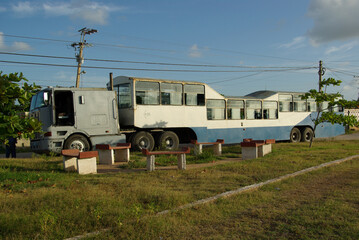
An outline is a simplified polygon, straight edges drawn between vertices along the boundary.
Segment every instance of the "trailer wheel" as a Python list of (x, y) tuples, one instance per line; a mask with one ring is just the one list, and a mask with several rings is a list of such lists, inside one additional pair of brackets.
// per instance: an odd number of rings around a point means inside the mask
[(311, 140), (314, 136), (313, 130), (310, 128), (308, 127), (304, 129), (302, 133), (301, 140), (303, 142), (310, 142)]
[(64, 145), (64, 149), (77, 149), (81, 151), (79, 152), (88, 151), (90, 150), (90, 145), (86, 137), (85, 137), (81, 135), (74, 135), (70, 137), (66, 140), (66, 141)]
[(154, 147), (155, 142), (153, 136), (149, 133), (145, 131), (141, 131), (141, 132), (136, 133), (132, 136), (131, 140), (131, 144), (134, 148), (136, 150), (149, 149), (147, 150), (152, 151)]
[(293, 142), (300, 142), (301, 140), (301, 133), (299, 129), (295, 127), (291, 130), (290, 137), (290, 141)]
[(160, 134), (158, 138), (158, 142), (157, 144), (159, 148), (164, 148), (168, 150), (174, 150), (178, 148), (179, 144), (179, 139), (176, 133), (175, 133), (171, 131), (165, 131)]

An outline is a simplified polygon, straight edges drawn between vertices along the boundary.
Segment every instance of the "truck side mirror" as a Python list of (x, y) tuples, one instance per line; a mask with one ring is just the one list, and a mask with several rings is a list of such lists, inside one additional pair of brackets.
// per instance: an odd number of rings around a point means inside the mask
[(48, 92), (44, 92), (43, 95), (44, 104), (47, 106), (48, 104), (49, 106), (49, 93)]
[(83, 96), (79, 96), (79, 103), (81, 104), (85, 104), (85, 96), (81, 95)]

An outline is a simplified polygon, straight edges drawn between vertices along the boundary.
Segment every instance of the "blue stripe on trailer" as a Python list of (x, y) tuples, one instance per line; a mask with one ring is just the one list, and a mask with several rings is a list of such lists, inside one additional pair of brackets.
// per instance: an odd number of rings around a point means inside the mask
[[(234, 128), (208, 129), (204, 127), (196, 128), (192, 128), (197, 135), (198, 141), (203, 142), (214, 142), (218, 139), (224, 139), (226, 143), (237, 143), (242, 142), (244, 138), (263, 139), (289, 140), (291, 131), (294, 126), (279, 126), (275, 127), (266, 127), (244, 128)], [(337, 124), (333, 125), (329, 123), (325, 123), (317, 126), (316, 133), (316, 138), (328, 137), (343, 134), (345, 133), (345, 128), (342, 126)]]

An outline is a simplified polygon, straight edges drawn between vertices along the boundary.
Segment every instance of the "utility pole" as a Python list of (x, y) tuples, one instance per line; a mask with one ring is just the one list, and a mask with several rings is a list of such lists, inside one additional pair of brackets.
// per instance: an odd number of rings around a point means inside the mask
[(319, 92), (322, 92), (322, 87), (321, 83), (322, 81), (322, 77), (325, 73), (325, 68), (323, 68), (321, 59), (319, 62), (319, 69), (318, 73), (319, 77)]
[(76, 54), (76, 59), (78, 64), (76, 82), (76, 88), (79, 88), (80, 81), (80, 77), (81, 73), (86, 73), (84, 72), (85, 71), (81, 72), (81, 66), (84, 61), (83, 54), (83, 48), (88, 46), (92, 46), (90, 44), (86, 43), (85, 39), (85, 35), (87, 34), (89, 35), (93, 33), (95, 33), (98, 31), (95, 29), (89, 29), (85, 27), (81, 29), (77, 32), (81, 32), (80, 42), (76, 43), (73, 43), (71, 46), (75, 48), (75, 50), (79, 50), (79, 52), (80, 53)]

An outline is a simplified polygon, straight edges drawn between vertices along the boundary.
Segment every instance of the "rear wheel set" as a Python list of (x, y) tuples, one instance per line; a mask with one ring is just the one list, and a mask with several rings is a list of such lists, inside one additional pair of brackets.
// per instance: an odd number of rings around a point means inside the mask
[(291, 130), (290, 137), (290, 141), (293, 142), (310, 142), (313, 137), (314, 137), (314, 133), (312, 129), (309, 127), (303, 128), (301, 132), (300, 129), (296, 127), (295, 127)]
[(155, 143), (155, 139), (152, 135), (152, 134), (146, 131), (142, 131), (135, 133), (131, 136), (129, 141), (130, 141), (133, 148), (140, 151), (143, 149), (147, 149), (150, 151), (152, 151), (156, 145), (159, 149), (174, 150), (178, 148), (179, 144), (179, 139), (176, 133), (175, 133), (171, 131), (165, 131), (158, 134), (156, 138), (156, 142)]

